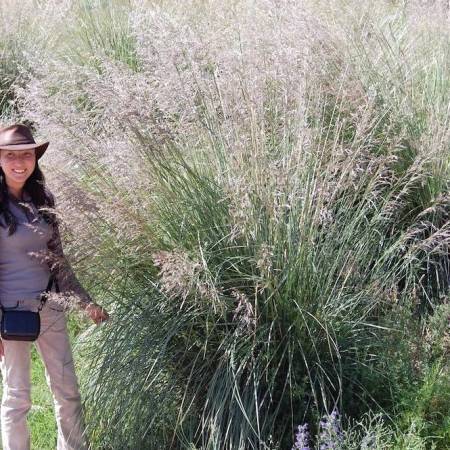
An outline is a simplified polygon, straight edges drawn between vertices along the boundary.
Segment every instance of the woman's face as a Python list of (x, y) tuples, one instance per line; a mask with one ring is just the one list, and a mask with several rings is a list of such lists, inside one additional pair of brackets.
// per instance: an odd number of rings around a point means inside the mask
[(27, 180), (34, 171), (36, 164), (35, 149), (25, 150), (8, 150), (0, 149), (0, 165), (4, 173), (6, 182), (9, 187), (22, 188)]

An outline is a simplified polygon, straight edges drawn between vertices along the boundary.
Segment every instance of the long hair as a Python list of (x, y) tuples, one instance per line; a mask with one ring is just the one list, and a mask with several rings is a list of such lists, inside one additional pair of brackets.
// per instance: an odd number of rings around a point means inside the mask
[[(54, 208), (55, 204), (53, 195), (48, 189), (45, 184), (45, 178), (36, 160), (35, 169), (25, 183), (24, 188), (31, 198), (32, 203), (35, 205), (39, 212), (46, 222), (52, 225), (56, 222), (56, 215), (48, 210)], [(4, 228), (8, 228), (8, 234), (11, 235), (17, 230), (17, 222), (10, 210), (8, 188), (3, 170), (0, 166), (0, 215), (3, 215), (5, 224), (0, 221), (0, 225)]]

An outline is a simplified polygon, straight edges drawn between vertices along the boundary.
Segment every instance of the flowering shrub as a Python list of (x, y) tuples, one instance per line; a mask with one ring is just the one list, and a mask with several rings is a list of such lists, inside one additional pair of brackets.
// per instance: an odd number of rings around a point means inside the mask
[(307, 424), (303, 424), (298, 426), (297, 431), (295, 435), (295, 440), (294, 445), (291, 450), (311, 450), (310, 446), (309, 445), (309, 439), (310, 439), (309, 435), (308, 426)]
[(343, 436), (342, 428), (339, 415), (336, 409), (334, 409), (330, 415), (325, 415), (320, 422), (319, 449), (322, 450), (337, 450), (342, 448)]

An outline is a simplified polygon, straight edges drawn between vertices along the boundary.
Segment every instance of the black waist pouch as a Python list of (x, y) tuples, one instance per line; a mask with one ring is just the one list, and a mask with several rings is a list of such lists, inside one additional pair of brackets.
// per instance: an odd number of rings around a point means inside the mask
[[(53, 283), (53, 276), (51, 276), (46, 289), (41, 295), (40, 301), (40, 305), (37, 312), (31, 311), (10, 309), (2, 307), (2, 316), (0, 324), (0, 332), (2, 339), (18, 341), (34, 341), (39, 337), (40, 331), (40, 316), (39, 312), (47, 299), (47, 293), (51, 290)], [(59, 292), (58, 284), (55, 280), (56, 287), (56, 291)]]
[(3, 309), (2, 319), (0, 325), (0, 331), (2, 339), (20, 341), (33, 341), (38, 338), (40, 331), (40, 317), (39, 312), (11, 310)]

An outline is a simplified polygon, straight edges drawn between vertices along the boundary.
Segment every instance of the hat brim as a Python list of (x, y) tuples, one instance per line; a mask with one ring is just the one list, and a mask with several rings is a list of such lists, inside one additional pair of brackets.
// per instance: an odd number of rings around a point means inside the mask
[(20, 144), (10, 145), (0, 146), (0, 150), (24, 150), (35, 149), (36, 158), (38, 159), (42, 157), (42, 156), (48, 148), (49, 142), (46, 142), (42, 144)]

